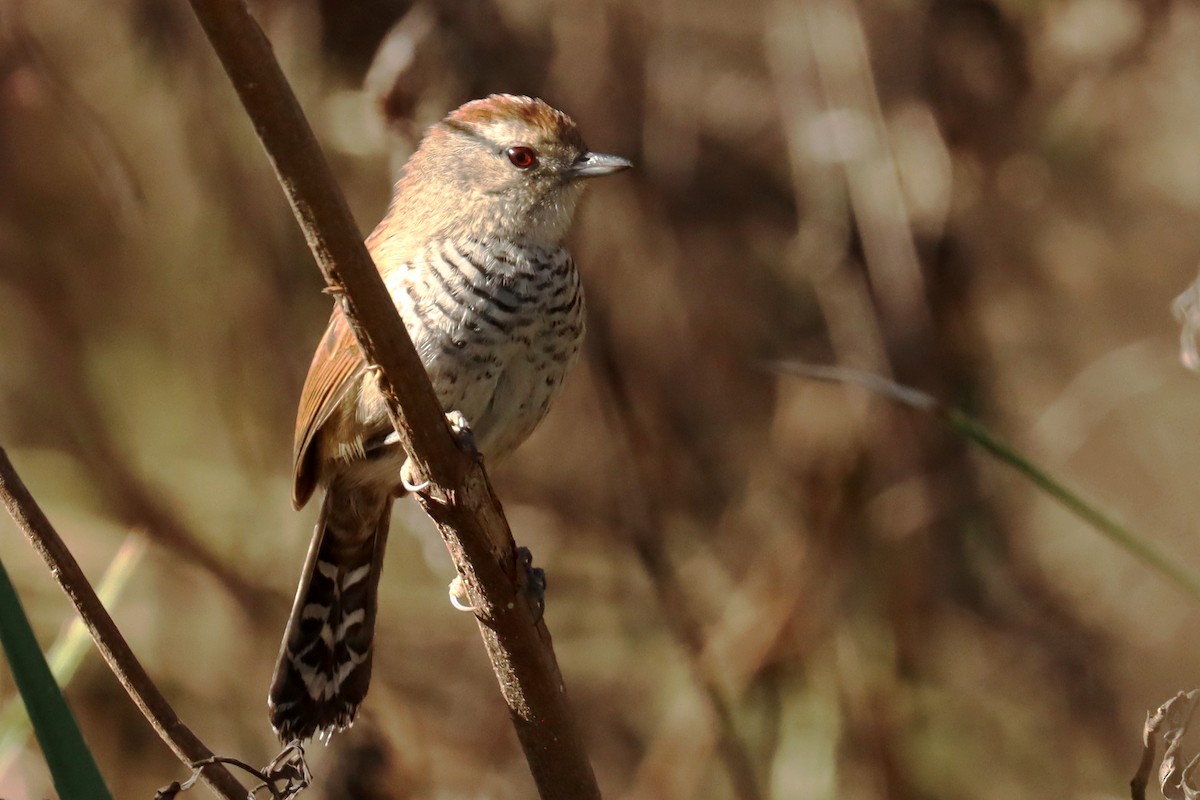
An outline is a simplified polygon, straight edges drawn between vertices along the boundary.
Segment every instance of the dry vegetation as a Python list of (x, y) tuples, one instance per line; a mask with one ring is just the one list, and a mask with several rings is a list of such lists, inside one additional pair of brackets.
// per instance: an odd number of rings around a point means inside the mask
[[(254, 6), (333, 161), (364, 231), (376, 222), (414, 132), (462, 100), (496, 90), (536, 94), (571, 112), (595, 148), (633, 157), (637, 172), (594, 186), (573, 239), (590, 296), (589, 353), (545, 427), (493, 476), (516, 533), (550, 575), (547, 622), (607, 798), (1114, 798), (1127, 796), (1146, 708), (1197, 682), (1196, 609), (1155, 576), (932, 421), (855, 390), (772, 375), (762, 362), (794, 358), (888, 373), (968, 409), (1191, 564), (1200, 564), (1196, 377), (1181, 370), (1169, 301), (1193, 278), (1200, 255), (1200, 10), (1171, 0), (1068, 0), (1048, 5), (962, 0), (854, 5), (848, 0), (660, 1), (440, 0), (413, 10), (402, 0), (271, 1)], [(143, 531), (153, 543), (113, 612), (179, 712), (212, 749), (263, 764), (277, 751), (265, 719), (265, 690), (314, 512), (291, 512), (288, 486), (294, 402), (329, 302), (249, 127), (184, 2), (0, 1), (0, 440), (87, 569), (97, 577), (126, 538)], [(446, 603), (449, 559), (415, 504), (400, 503), (389, 551), (376, 682), (361, 723), (312, 755), (321, 797), (526, 798), (533, 789), (471, 621)], [(147, 797), (182, 772), (94, 657), (68, 690), (117, 798)], [(15, 532), (6, 530), (0, 551), (47, 643), (68, 616), (66, 602)], [(43, 798), (51, 790), (32, 746), (0, 778), (0, 798)]]

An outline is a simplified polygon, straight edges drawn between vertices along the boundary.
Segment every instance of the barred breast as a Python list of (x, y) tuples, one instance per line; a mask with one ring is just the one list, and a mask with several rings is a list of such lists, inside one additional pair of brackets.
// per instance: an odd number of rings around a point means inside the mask
[(524, 247), (511, 243), (470, 240), (462, 242), (442, 241), (429, 244), (403, 269), (391, 272), (389, 287), (444, 409), (461, 411), (470, 423), (479, 451), (491, 459), (502, 458), (520, 445), (542, 421), (569, 368), (577, 358), (584, 330), (584, 297), (577, 269), (565, 248)]

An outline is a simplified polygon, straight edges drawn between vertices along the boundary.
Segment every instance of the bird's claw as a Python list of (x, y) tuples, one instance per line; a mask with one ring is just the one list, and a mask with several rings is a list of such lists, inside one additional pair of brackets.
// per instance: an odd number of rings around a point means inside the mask
[(415, 473), (416, 471), (410, 458), (404, 462), (400, 472), (400, 480), (403, 487), (410, 493), (416, 494), (430, 487), (431, 483), (428, 479), (420, 479)]
[(456, 610), (468, 612), (473, 612), (479, 609), (470, 603), (467, 592), (466, 584), (461, 576), (456, 576), (450, 583), (448, 587), (448, 592), (450, 603)]

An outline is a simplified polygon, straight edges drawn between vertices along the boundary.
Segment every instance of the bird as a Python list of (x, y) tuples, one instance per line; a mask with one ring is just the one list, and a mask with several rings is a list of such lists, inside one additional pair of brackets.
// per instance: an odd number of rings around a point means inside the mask
[[(477, 452), (491, 464), (513, 452), (539, 426), (579, 352), (584, 331), (584, 297), (579, 272), (563, 243), (587, 179), (616, 173), (633, 165), (623, 157), (589, 151), (573, 119), (538, 98), (497, 93), (464, 104), (430, 127), (400, 173), (386, 214), (367, 239), (368, 248), (446, 412), (466, 420)], [(376, 374), (364, 358), (338, 303), (314, 355), (300, 397), (294, 443), (292, 504), (299, 511), (320, 487), (324, 494), (267, 699), (272, 727), (284, 742), (332, 735), (352, 725), (369, 687), (379, 584), (393, 501), (406, 493), (406, 457), (388, 417)]]

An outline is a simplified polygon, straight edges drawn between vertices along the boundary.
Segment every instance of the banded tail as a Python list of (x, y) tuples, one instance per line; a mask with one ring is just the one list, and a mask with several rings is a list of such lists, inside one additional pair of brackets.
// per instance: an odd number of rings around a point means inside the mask
[(387, 537), (392, 497), (372, 488), (339, 486), (335, 481), (325, 494), (290, 618), (287, 625), (268, 700), (272, 726), (283, 742), (339, 731), (350, 726), (367, 691), (372, 667), (372, 648), (377, 606), (377, 591)]

